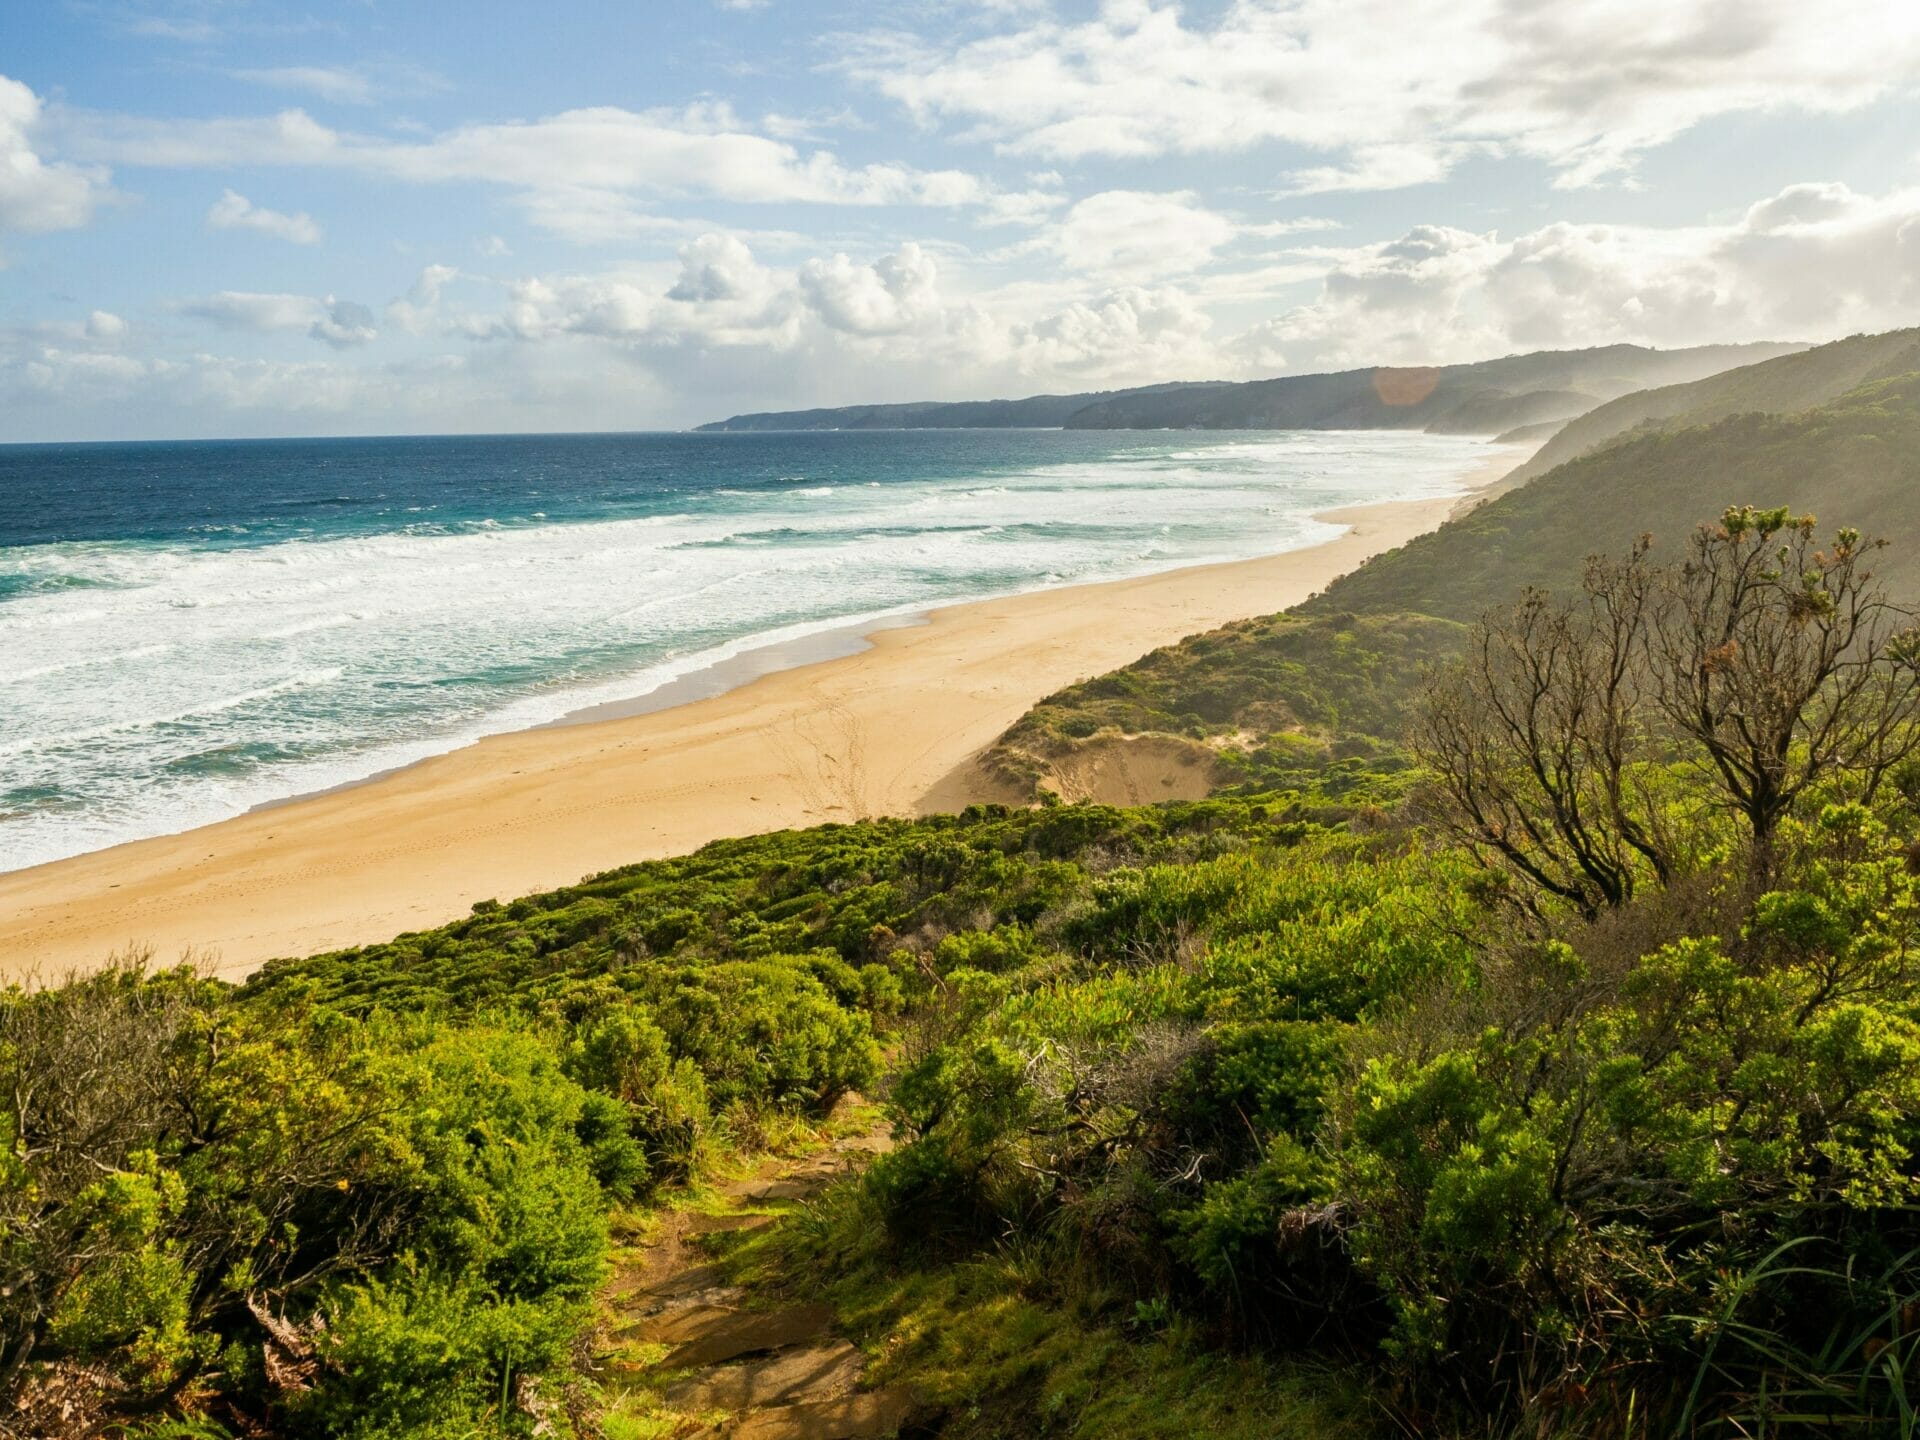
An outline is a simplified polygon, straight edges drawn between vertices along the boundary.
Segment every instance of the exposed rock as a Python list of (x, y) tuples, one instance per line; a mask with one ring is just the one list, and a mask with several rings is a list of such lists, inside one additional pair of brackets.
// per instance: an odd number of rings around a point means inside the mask
[(701, 1318), (695, 1326), (690, 1326), (682, 1342), (662, 1363), (664, 1367), (674, 1369), (713, 1365), (745, 1355), (829, 1338), (835, 1316), (829, 1306), (812, 1304), (776, 1311), (752, 1312), (726, 1312)]
[(733, 1440), (865, 1440), (892, 1435), (920, 1409), (919, 1401), (910, 1389), (899, 1387), (826, 1400), (802, 1402), (758, 1411), (737, 1422), (726, 1434)]
[(723, 1271), (716, 1262), (702, 1262), (650, 1278), (630, 1290), (615, 1290), (610, 1297), (623, 1313), (638, 1315), (654, 1314), (674, 1304), (692, 1300), (702, 1300), (715, 1304), (731, 1304), (737, 1296), (737, 1288), (726, 1285)]
[(836, 1340), (782, 1350), (765, 1358), (703, 1372), (673, 1385), (666, 1393), (668, 1403), (678, 1409), (695, 1412), (717, 1409), (741, 1411), (788, 1402), (834, 1398), (857, 1382), (864, 1364), (860, 1351), (844, 1340)]
[(743, 1313), (729, 1306), (694, 1303), (641, 1318), (615, 1332), (619, 1339), (678, 1345), (706, 1334), (716, 1326), (735, 1318)]

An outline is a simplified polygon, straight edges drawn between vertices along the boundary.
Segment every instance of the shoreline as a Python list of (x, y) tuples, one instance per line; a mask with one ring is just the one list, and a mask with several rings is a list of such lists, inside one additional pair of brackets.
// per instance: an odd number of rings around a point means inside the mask
[(1454, 495), (1326, 510), (1315, 517), (1349, 527), (1338, 537), (1303, 549), (881, 617), (741, 652), (628, 700), (596, 705), (530, 729), (506, 732), (365, 780), (268, 804), (218, 823), (0, 874), (0, 967), (7, 980), (47, 980), (102, 964), (115, 951), (150, 950), (157, 964), (192, 955), (214, 973), (236, 979), (270, 958), (380, 941), (459, 918), (477, 901), (547, 890), (620, 865), (689, 852), (715, 839), (873, 816), (927, 814), (983, 798), (971, 760), (1045, 694), (1227, 621), (1288, 609), (1365, 560), (1442, 524), (1459, 505), (1525, 461), (1531, 447), (1499, 446)]

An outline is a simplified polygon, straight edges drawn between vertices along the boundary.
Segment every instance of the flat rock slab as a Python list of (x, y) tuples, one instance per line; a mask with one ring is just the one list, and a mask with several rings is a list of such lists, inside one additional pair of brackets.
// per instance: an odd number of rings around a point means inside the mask
[(909, 1388), (901, 1387), (847, 1396), (839, 1399), (803, 1402), (761, 1410), (742, 1419), (726, 1432), (731, 1440), (873, 1440), (893, 1434), (920, 1410), (918, 1398)]
[(671, 1303), (725, 1287), (725, 1275), (717, 1262), (702, 1262), (647, 1277), (628, 1288), (611, 1290), (609, 1298), (623, 1309), (651, 1313)]
[(842, 1339), (779, 1350), (766, 1358), (706, 1371), (669, 1387), (665, 1399), (674, 1408), (694, 1412), (718, 1409), (740, 1411), (795, 1401), (832, 1398), (856, 1383), (865, 1363), (858, 1349)]
[(747, 1298), (747, 1292), (743, 1287), (731, 1285), (716, 1285), (703, 1289), (664, 1295), (650, 1295), (635, 1297), (617, 1307), (623, 1319), (637, 1324), (652, 1320), (667, 1321), (684, 1312), (692, 1310), (737, 1310)]
[(638, 1319), (614, 1332), (619, 1339), (676, 1345), (702, 1337), (729, 1321), (741, 1316), (743, 1312), (729, 1306), (718, 1306), (694, 1303)]
[(754, 1230), (775, 1223), (777, 1216), (764, 1214), (731, 1214), (711, 1215), (702, 1214), (689, 1217), (688, 1229), (689, 1233), (700, 1235)]
[(723, 1187), (721, 1192), (732, 1198), (749, 1202), (804, 1199), (816, 1193), (827, 1184), (831, 1176), (825, 1173), (818, 1176), (797, 1174), (774, 1179), (744, 1181)]
[(777, 1311), (751, 1312), (727, 1311), (702, 1320), (697, 1331), (690, 1331), (661, 1364), (674, 1369), (715, 1365), (744, 1355), (830, 1339), (835, 1316), (830, 1306), (810, 1304)]

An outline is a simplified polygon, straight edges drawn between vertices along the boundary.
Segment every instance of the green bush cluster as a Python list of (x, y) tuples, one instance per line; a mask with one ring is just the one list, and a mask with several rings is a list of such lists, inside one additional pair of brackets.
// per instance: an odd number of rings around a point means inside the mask
[(52, 1424), (77, 1391), (113, 1413), (136, 1416), (178, 1406), (273, 1421), (284, 1433), (322, 1435), (470, 1434), (499, 1427), (498, 1396), (514, 1375), (562, 1367), (601, 1276), (608, 1204), (643, 1174), (637, 1145), (624, 1134), (595, 1136), (596, 1097), (566, 1076), (551, 1043), (511, 1018), (442, 1026), (410, 1016), (360, 1024), (317, 1006), (269, 1016), (184, 971), (148, 975), (125, 965), (56, 990), (0, 996), (0, 1074), (11, 1097), (0, 1178), (0, 1324), (17, 1421)]

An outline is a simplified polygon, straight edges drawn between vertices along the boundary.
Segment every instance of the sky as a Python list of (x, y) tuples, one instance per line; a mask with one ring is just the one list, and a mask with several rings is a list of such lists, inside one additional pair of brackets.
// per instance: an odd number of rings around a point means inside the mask
[(373, 0), (5, 0), (0, 5), (0, 441), (677, 428), (751, 409), (1090, 390), (1176, 379), (1242, 379), (1382, 363), (1443, 363), (1544, 348), (1836, 337), (1920, 322), (1920, 4), (1912, 0), (1059, 0), (665, 0), (426, 3)]

